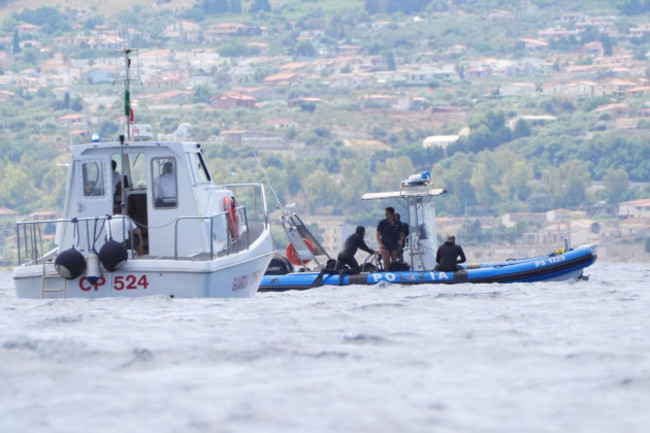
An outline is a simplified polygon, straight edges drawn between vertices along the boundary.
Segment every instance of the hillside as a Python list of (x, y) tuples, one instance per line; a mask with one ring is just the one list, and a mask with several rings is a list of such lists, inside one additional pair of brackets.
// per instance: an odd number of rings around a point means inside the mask
[[(359, 204), (359, 192), (399, 187), (399, 180), (418, 170), (431, 170), (437, 184), (450, 192), (438, 208), (442, 217), (497, 217), (510, 213), (540, 213), (559, 208), (586, 211), (597, 222), (614, 218), (617, 203), (649, 195), (650, 157), (646, 139), (650, 125), (650, 88), (646, 53), (650, 47), (650, 17), (610, 2), (487, 1), (419, 2), (270, 1), (272, 11), (245, 15), (213, 12), (210, 2), (173, 2), (62, 2), (58, 22), (40, 15), (37, 22), (21, 22), (35, 18), (27, 13), (5, 21), (0, 52), (2, 129), (0, 206), (24, 214), (36, 208), (58, 209), (63, 189), (53, 180), (62, 178), (68, 144), (86, 140), (94, 131), (109, 139), (125, 130), (119, 81), (119, 57), (114, 53), (125, 45), (125, 20), (129, 23), (129, 43), (139, 49), (134, 65), (140, 81), (133, 87), (133, 106), (138, 123), (151, 124), (158, 138), (177, 138), (183, 130), (203, 145), (216, 181), (259, 180), (261, 162), (283, 203), (298, 201), (308, 212), (333, 214), (357, 222), (375, 222), (379, 204)], [(484, 234), (512, 240), (537, 226), (483, 227)], [(397, 8), (420, 4), (418, 13), (368, 13), (371, 7)], [(42, 3), (26, 1), (7, 3), (2, 12), (9, 16), (14, 7), (41, 9)], [(253, 147), (260, 156), (260, 162), (251, 157)], [(253, 4), (244, 0), (245, 11)]]

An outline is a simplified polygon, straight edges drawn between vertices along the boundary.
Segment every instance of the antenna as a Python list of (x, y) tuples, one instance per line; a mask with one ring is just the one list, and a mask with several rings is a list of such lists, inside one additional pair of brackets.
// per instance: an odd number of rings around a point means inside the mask
[[(136, 78), (131, 78), (131, 73), (132, 59), (131, 54), (134, 53), (137, 57), (138, 49), (133, 49), (129, 47), (129, 32), (127, 27), (124, 39), (124, 46), (121, 50), (117, 50), (117, 52), (123, 54), (124, 58), (124, 111), (127, 128), (126, 139), (128, 143), (131, 140), (132, 126), (134, 122), (134, 114), (131, 106), (130, 85), (132, 81), (136, 81), (141, 82), (139, 75), (139, 62), (136, 62)], [(119, 78), (119, 71), (117, 75), (116, 82)]]

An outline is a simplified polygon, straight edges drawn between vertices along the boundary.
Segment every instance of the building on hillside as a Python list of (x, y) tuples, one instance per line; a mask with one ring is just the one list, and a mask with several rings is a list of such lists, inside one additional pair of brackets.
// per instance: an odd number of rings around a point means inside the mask
[(650, 218), (638, 218), (634, 217), (632, 218), (628, 218), (620, 221), (618, 226), (621, 236), (625, 236), (646, 237), (650, 236)]
[(512, 228), (516, 227), (517, 223), (521, 222), (525, 222), (542, 223), (546, 221), (546, 214), (542, 212), (521, 212), (517, 213), (506, 213), (501, 216), (501, 222), (505, 227)]
[(164, 36), (174, 40), (186, 43), (196, 43), (200, 41), (201, 37), (201, 26), (193, 21), (180, 19), (182, 20), (177, 20), (166, 27), (163, 32)]
[(226, 130), (220, 132), (217, 140), (222, 143), (234, 146), (244, 146), (254, 145), (256, 149), (270, 150), (279, 149), (284, 149), (286, 144), (283, 136), (274, 132), (266, 131), (238, 130)]
[(297, 124), (294, 120), (290, 119), (269, 119), (264, 122), (262, 126), (275, 129), (286, 129), (297, 128)]
[(543, 125), (549, 122), (557, 121), (557, 116), (547, 115), (521, 115), (508, 120), (506, 124), (508, 128), (514, 130), (519, 120), (523, 120), (529, 124), (534, 126)]
[(85, 117), (83, 114), (73, 113), (72, 114), (68, 114), (57, 117), (56, 121), (59, 125), (64, 126), (68, 125), (72, 126), (74, 125), (79, 126), (85, 124)]
[(529, 38), (520, 38), (520, 41), (522, 41), (527, 49), (532, 50), (534, 50), (546, 48), (550, 45), (549, 44), (548, 42), (537, 39)]
[(619, 203), (619, 206), (617, 214), (619, 217), (634, 218), (650, 218), (650, 198), (642, 199), (624, 202)]
[(583, 54), (599, 57), (604, 55), (604, 51), (603, 44), (598, 41), (593, 41), (587, 43), (583, 45), (582, 50)]
[(209, 106), (220, 109), (253, 108), (256, 101), (255, 97), (245, 94), (234, 92), (225, 92), (209, 99)]
[(430, 136), (423, 139), (422, 144), (423, 148), (427, 149), (428, 148), (434, 148), (438, 147), (444, 149), (445, 149), (451, 144), (455, 143), (459, 139), (460, 135), (457, 134), (453, 135), (440, 135)]
[(17, 94), (8, 90), (0, 89), (0, 101), (5, 102), (11, 101), (17, 97)]
[(536, 84), (531, 82), (507, 82), (502, 84), (499, 88), (499, 94), (503, 96), (508, 96), (531, 95), (537, 93)]
[(18, 213), (15, 211), (7, 208), (1, 207), (0, 208), (0, 220), (14, 220), (18, 217)]
[(287, 72), (278, 73), (267, 77), (262, 81), (265, 86), (272, 86), (276, 87), (281, 86), (288, 86), (297, 81), (298, 81), (298, 75), (294, 73)]
[(185, 103), (189, 101), (191, 96), (191, 91), (175, 90), (169, 90), (169, 91), (153, 94), (144, 95), (143, 99), (155, 103), (163, 103), (180, 104)]

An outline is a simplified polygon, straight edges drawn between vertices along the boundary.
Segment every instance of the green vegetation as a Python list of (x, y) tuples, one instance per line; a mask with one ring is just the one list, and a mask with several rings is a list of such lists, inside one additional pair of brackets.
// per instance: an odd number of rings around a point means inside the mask
[[(646, 109), (649, 96), (615, 94), (584, 97), (540, 92), (552, 73), (563, 71), (571, 64), (589, 66), (593, 57), (573, 53), (589, 41), (601, 42), (606, 58), (625, 52), (642, 59), (650, 49), (650, 36), (616, 40), (590, 27), (579, 37), (556, 39), (541, 53), (527, 47), (521, 38), (535, 38), (539, 30), (558, 25), (559, 15), (572, 12), (625, 16), (611, 25), (620, 33), (647, 19), (648, 2), (620, 1), (557, 2), (534, 0), (529, 11), (521, 1), (453, 1), (446, 1), (202, 0), (177, 15), (162, 0), (154, 13), (137, 0), (132, 7), (110, 14), (97, 10), (79, 20), (75, 11), (50, 6), (19, 11), (4, 20), (5, 48), (15, 56), (7, 74), (39, 69), (60, 54), (68, 64), (87, 59), (91, 64), (114, 55), (111, 49), (92, 49), (86, 43), (76, 48), (53, 43), (54, 38), (79, 32), (90, 34), (98, 24), (123, 33), (126, 26), (137, 29), (129, 43), (140, 49), (166, 47), (176, 53), (186, 53), (197, 47), (215, 49), (221, 56), (219, 64), (203, 68), (178, 65), (190, 75), (214, 78), (214, 85), (196, 84), (180, 106), (162, 109), (142, 96), (153, 91), (145, 86), (133, 87), (138, 122), (151, 124), (157, 133), (170, 134), (185, 121), (193, 125), (194, 139), (201, 142), (217, 182), (258, 181), (263, 177), (250, 148), (213, 143), (222, 130), (257, 130), (268, 120), (288, 118), (297, 124), (280, 134), (306, 147), (297, 159), (260, 150), (261, 163), (282, 203), (296, 202), (313, 212), (341, 215), (357, 222), (375, 222), (381, 203), (359, 203), (360, 192), (398, 188), (400, 180), (419, 170), (431, 170), (436, 183), (450, 192), (439, 202), (439, 215), (474, 217), (516, 211), (544, 211), (558, 207), (583, 208), (601, 199), (611, 204), (648, 195), (648, 188), (638, 184), (650, 182), (650, 147), (646, 141), (650, 121), (641, 118), (635, 128), (617, 129), (616, 116), (603, 108), (623, 101), (632, 113)], [(16, 96), (0, 104), (0, 179), (0, 205), (24, 214), (38, 208), (60, 209), (70, 127), (56, 119), (68, 113), (90, 113), (84, 95), (110, 96), (118, 91), (110, 82), (85, 75), (63, 96), (51, 86), (16, 84), (2, 87)], [(225, 110), (207, 108), (208, 99), (237, 87), (262, 88), (265, 78), (282, 71), (279, 64), (256, 57), (288, 56), (286, 62), (323, 60), (317, 72), (289, 85), (272, 89), (272, 95), (260, 98), (254, 108)], [(189, 43), (162, 35), (166, 27), (179, 18), (194, 19), (204, 27), (227, 22), (245, 23), (247, 27), (235, 35)], [(370, 75), (356, 87), (339, 87), (329, 84), (331, 78), (354, 78), (363, 74), (397, 72), (415, 64), (425, 66), (450, 63), (459, 77), (440, 74), (416, 86), (398, 75), (388, 79)], [(493, 58), (544, 63), (545, 67), (510, 77), (496, 75), (474, 80), (471, 75), (477, 61)], [(108, 140), (124, 128), (119, 123), (120, 104), (92, 109), (100, 122), (85, 126)], [(467, 125), (470, 132), (446, 148), (422, 148), (422, 140), (431, 135), (456, 134)], [(398, 112), (388, 103), (367, 98), (374, 94), (420, 100), (421, 109)], [(501, 95), (500, 84), (522, 80), (536, 84), (536, 94)], [(486, 234), (467, 226), (479, 242), (489, 236), (509, 239), (523, 230), (498, 229)], [(467, 113), (467, 118), (438, 119), (430, 109), (449, 106)], [(359, 60), (338, 64), (337, 56), (344, 47), (358, 47)], [(38, 38), (15, 30), (20, 23), (37, 24), (41, 29)], [(518, 117), (531, 114), (555, 115), (554, 121), (544, 123)], [(486, 18), (487, 14), (501, 10), (513, 11), (517, 19)], [(306, 97), (320, 98), (292, 104), (287, 101)]]

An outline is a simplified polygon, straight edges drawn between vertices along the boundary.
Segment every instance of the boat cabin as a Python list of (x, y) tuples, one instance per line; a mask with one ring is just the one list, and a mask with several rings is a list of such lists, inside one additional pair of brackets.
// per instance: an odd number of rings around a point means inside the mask
[(98, 251), (107, 239), (106, 218), (113, 213), (114, 205), (124, 210), (141, 230), (145, 255), (157, 257), (188, 257), (208, 251), (219, 251), (228, 241), (229, 214), (224, 212), (224, 202), (230, 195), (229, 191), (214, 186), (198, 143), (137, 141), (130, 143), (90, 143), (71, 146), (71, 158), (66, 181), (67, 193), (63, 211), (63, 218), (78, 218), (79, 224), (62, 224), (57, 227), (56, 241), (61, 251), (73, 245), (82, 252)]

